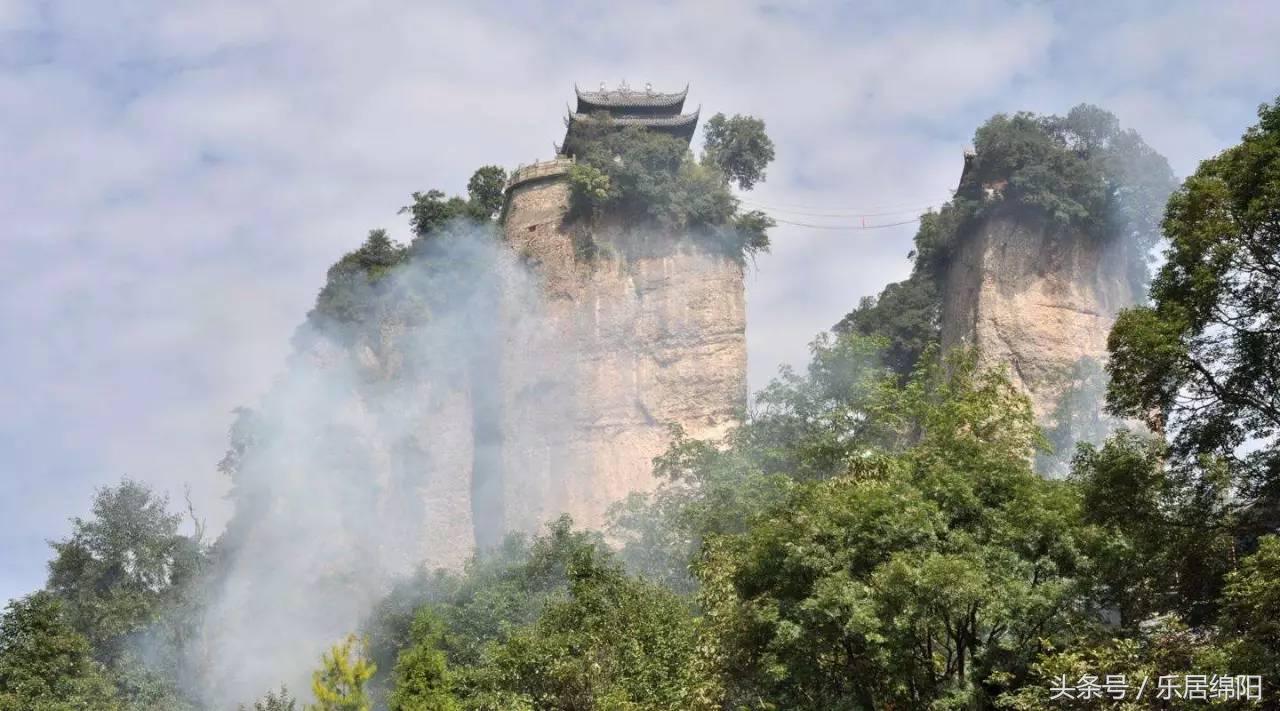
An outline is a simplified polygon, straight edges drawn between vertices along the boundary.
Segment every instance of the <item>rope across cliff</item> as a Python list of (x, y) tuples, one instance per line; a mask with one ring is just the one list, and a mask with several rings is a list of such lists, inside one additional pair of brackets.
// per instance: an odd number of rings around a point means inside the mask
[[(919, 201), (904, 204), (858, 208), (771, 204), (744, 197), (739, 199), (746, 208), (763, 211), (779, 224), (809, 229), (850, 231), (861, 230), (875, 230), (895, 227), (917, 223), (925, 212), (938, 209), (949, 199), (950, 195), (933, 200), (929, 205)], [(836, 222), (827, 222), (820, 218), (841, 218)]]

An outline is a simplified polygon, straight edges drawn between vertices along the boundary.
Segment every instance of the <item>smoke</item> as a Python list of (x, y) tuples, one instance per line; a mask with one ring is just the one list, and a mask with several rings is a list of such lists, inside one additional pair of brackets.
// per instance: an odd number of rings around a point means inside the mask
[(232, 708), (284, 683), (303, 691), (322, 651), (358, 625), (394, 579), (419, 566), (457, 566), (479, 545), (495, 543), (506, 528), (502, 466), (503, 394), (516, 376), (522, 389), (538, 389), (539, 409), (548, 413), (538, 433), (548, 448), (563, 440), (568, 421), (553, 414), (568, 411), (575, 360), (565, 343), (556, 348), (522, 348), (550, 328), (543, 292), (529, 268), (488, 229), (455, 225), (357, 296), (359, 311), (371, 315), (359, 323), (340, 323), (315, 313), (297, 332), (289, 365), (255, 409), (242, 413), (232, 433), (232, 449), (222, 466), (232, 477), (235, 514), (215, 550), (217, 571), (205, 612), (202, 637), (203, 699), (211, 708)]

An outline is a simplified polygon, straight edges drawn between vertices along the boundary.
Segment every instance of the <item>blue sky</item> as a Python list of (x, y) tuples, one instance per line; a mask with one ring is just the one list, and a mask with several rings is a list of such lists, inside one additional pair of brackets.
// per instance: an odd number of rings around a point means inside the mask
[[(406, 237), (407, 225), (395, 213), (414, 189), (461, 190), (474, 167), (492, 162), (509, 167), (550, 155), (573, 84), (652, 82), (659, 90), (691, 84), (690, 101), (706, 112), (752, 113), (766, 120), (779, 154), (766, 183), (749, 198), (769, 205), (868, 210), (937, 204), (953, 189), (972, 130), (992, 113), (1022, 109), (1059, 113), (1084, 100), (1106, 106), (1168, 157), (1179, 176), (1238, 138), (1259, 105), (1280, 93), (1280, 6), (1266, 2), (1007, 2), (871, 3), (279, 2), (247, 0), (92, 3), (0, 0), (0, 600), (41, 585), (48, 539), (66, 535), (68, 517), (85, 513), (93, 489), (129, 474), (182, 497), (185, 488), (216, 530), (228, 514), (216, 469), (234, 406), (253, 403), (282, 367), (291, 332), (306, 312), (329, 264), (376, 226)], [(773, 248), (748, 274), (752, 387), (758, 387), (784, 362), (803, 363), (807, 342), (867, 294), (906, 274), (911, 227), (851, 233), (779, 226)]]

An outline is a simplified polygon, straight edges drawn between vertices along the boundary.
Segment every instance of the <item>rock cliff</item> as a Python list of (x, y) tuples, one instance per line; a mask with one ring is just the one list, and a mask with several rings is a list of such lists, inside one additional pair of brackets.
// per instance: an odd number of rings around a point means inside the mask
[(1099, 414), (1105, 383), (1101, 366), (1106, 356), (1106, 339), (1119, 309), (1135, 304), (1138, 297), (1131, 285), (1129, 257), (1082, 230), (1062, 226), (1016, 204), (997, 207), (966, 231), (947, 264), (942, 285), (941, 335), (943, 347), (975, 346), (982, 363), (1006, 367), (1011, 380), (1030, 397), (1035, 415), (1058, 452), (1040, 462), (1048, 474), (1061, 474), (1077, 440), (1095, 441), (1115, 424)]
[[(569, 187), (561, 174), (543, 170), (530, 180), (518, 172), (509, 191), (504, 225), (507, 241), (541, 279), (547, 300), (545, 323), (511, 334), (503, 360), (503, 507), (508, 528), (528, 530), (563, 511), (585, 526), (601, 526), (608, 506), (632, 492), (653, 489), (652, 459), (663, 452), (670, 440), (669, 424), (677, 424), (697, 438), (718, 438), (734, 421), (746, 404), (745, 303), (742, 268), (730, 258), (705, 251), (670, 235), (631, 236), (626, 246), (618, 242), (587, 257), (577, 248), (586, 227), (568, 220)], [(542, 366), (557, 363), (554, 372)]]

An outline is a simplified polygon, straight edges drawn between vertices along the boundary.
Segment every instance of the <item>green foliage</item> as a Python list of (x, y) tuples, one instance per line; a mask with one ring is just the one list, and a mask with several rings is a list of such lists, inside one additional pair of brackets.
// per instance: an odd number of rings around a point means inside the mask
[(410, 214), (410, 226), (419, 240), (428, 239), (448, 232), (451, 223), (471, 224), (481, 224), (491, 221), (502, 207), (506, 180), (505, 170), (497, 166), (483, 166), (475, 171), (468, 182), (468, 197), (448, 196), (442, 191), (435, 189), (412, 193), (413, 204), (401, 208), (400, 212)]
[(756, 183), (765, 181), (765, 167), (774, 159), (774, 146), (767, 134), (763, 120), (748, 116), (736, 115), (728, 119), (721, 112), (708, 120), (704, 128), (705, 141), (702, 162), (716, 165), (726, 177), (744, 190), (750, 190)]
[[(475, 666), (483, 660), (487, 644), (505, 641), (515, 628), (534, 623), (550, 599), (567, 591), (568, 569), (574, 559), (590, 550), (604, 551), (599, 534), (573, 530), (570, 520), (566, 516), (549, 525), (546, 534), (529, 540), (519, 534), (511, 534), (497, 547), (471, 558), (460, 573), (422, 571), (396, 586), (376, 608), (365, 628), (369, 635), (372, 660), (389, 669), (401, 651), (414, 645), (414, 622), (422, 613), (422, 605), (430, 605), (430, 615), (443, 623), (446, 634), (436, 639), (446, 653), (449, 664), (461, 668)], [(385, 680), (377, 679), (374, 685), (385, 684)]]
[(1166, 160), (1146, 145), (1134, 130), (1122, 130), (1115, 116), (1095, 106), (1081, 103), (1064, 116), (1037, 116), (1026, 112), (995, 116), (975, 133), (976, 154), (969, 175), (971, 188), (1008, 182), (998, 189), (1002, 199), (1037, 209), (1054, 221), (1084, 227), (1101, 236), (1134, 240), (1139, 252), (1145, 255), (1159, 237), (1159, 216), (1175, 181)]
[[(328, 270), (326, 283), (318, 295), (316, 305), (308, 318), (322, 318), (329, 322), (344, 324), (363, 322), (370, 319), (380, 299), (386, 291), (383, 281), (395, 267), (403, 263), (410, 255), (407, 248), (392, 241), (385, 230), (372, 230), (360, 248), (346, 254)], [(415, 193), (415, 200), (420, 196)]]
[(470, 204), (474, 212), (487, 218), (493, 218), (502, 207), (507, 176), (505, 170), (498, 166), (489, 165), (477, 169), (469, 180), (467, 188)]
[(297, 711), (297, 702), (288, 691), (286, 687), (282, 686), (278, 693), (273, 691), (267, 693), (262, 699), (255, 701), (251, 710), (241, 704), (240, 711)]
[(1105, 415), (1104, 409), (1107, 380), (1103, 364), (1095, 358), (1085, 356), (1076, 361), (1065, 375), (1061, 394), (1058, 398), (1050, 418), (1045, 424), (1045, 434), (1051, 449), (1037, 456), (1036, 470), (1046, 476), (1060, 476), (1068, 473), (1077, 443), (1102, 443), (1118, 423)]
[(1093, 564), (1093, 589), (1098, 605), (1116, 611), (1122, 625), (1134, 624), (1169, 611), (1196, 625), (1213, 620), (1223, 579), (1235, 554), (1229, 505), (1229, 493), (1219, 481), (1186, 476), (1183, 471), (1165, 466), (1166, 448), (1157, 440), (1121, 431), (1100, 448), (1082, 444), (1074, 463), (1073, 478), (1078, 482), (1086, 516), (1086, 547)]
[(431, 235), (440, 232), (452, 221), (481, 215), (479, 206), (474, 206), (467, 200), (457, 196), (449, 197), (442, 191), (434, 189), (424, 192), (412, 192), (413, 205), (401, 207), (400, 213), (410, 213), (410, 224), (414, 233), (419, 236)]
[(1223, 594), (1221, 623), (1223, 632), (1234, 640), (1234, 666), (1242, 673), (1259, 675), (1266, 679), (1276, 679), (1280, 672), (1280, 539), (1275, 535), (1268, 535), (1259, 539), (1256, 551), (1242, 560), (1239, 568), (1226, 576)]
[(445, 630), (444, 624), (430, 607), (422, 607), (414, 620), (410, 645), (399, 654), (394, 673), (394, 688), (389, 697), (389, 711), (460, 711), (461, 707), (452, 692), (452, 681), (443, 649)]
[[(688, 606), (668, 590), (626, 575), (597, 535), (574, 530), (566, 517), (550, 525), (545, 534), (529, 541), (512, 536), (497, 550), (470, 560), (462, 574), (418, 575), (412, 585), (422, 599), (407, 642), (400, 651), (388, 701), (392, 711), (415, 709), (597, 708), (604, 709), (698, 709), (705, 679), (695, 676), (691, 668), (697, 634)], [(383, 637), (401, 636), (400, 623), (385, 624), (405, 608), (397, 603), (382, 607), (389, 612), (377, 626)]]
[(927, 366), (903, 387), (881, 387), (858, 397), (860, 411), (879, 422), (846, 439), (848, 469), (837, 477), (798, 484), (786, 499), (753, 518), (745, 532), (723, 537), (697, 570), (711, 598), (700, 598), (724, 625), (719, 666), (732, 695), (770, 700), (769, 709), (924, 708), (933, 703), (974, 703), (994, 693), (981, 685), (992, 673), (1022, 675), (1038, 650), (1036, 639), (1061, 633), (1076, 622), (1069, 609), (1079, 557), (1071, 526), (1079, 513), (1063, 483), (1041, 480), (1030, 469), (1028, 455), (1041, 443), (1026, 400), (997, 373), (979, 372), (970, 357)]
[[(1079, 639), (1069, 646), (1059, 647), (1048, 643), (1039, 661), (1032, 665), (1030, 676), (1020, 688), (1005, 693), (997, 699), (996, 708), (1018, 711), (1039, 711), (1045, 708), (1079, 710), (1115, 710), (1133, 711), (1210, 706), (1208, 702), (1187, 701), (1185, 706), (1178, 705), (1181, 699), (1161, 699), (1156, 685), (1161, 676), (1174, 676), (1179, 682), (1187, 674), (1220, 675), (1228, 676), (1242, 673), (1231, 654), (1229, 642), (1224, 643), (1203, 631), (1188, 627), (1176, 617), (1166, 617), (1130, 636), (1110, 637), (1098, 634), (1089, 639)], [(1073, 687), (1083, 678), (1091, 675), (1102, 685), (1107, 675), (1124, 677), (1129, 687), (1124, 701), (1119, 701), (1104, 693), (1093, 699), (1053, 697), (1053, 690), (1062, 685)], [(1231, 709), (1257, 709), (1257, 703), (1242, 701), (1212, 702), (1212, 708)], [(1146, 688), (1140, 700), (1137, 693), (1145, 678)]]
[[(384, 229), (371, 230), (363, 244), (357, 249), (346, 254), (328, 270), (326, 283), (317, 296), (316, 305), (308, 315), (310, 322), (341, 335), (350, 325), (369, 322), (382, 312), (411, 313), (433, 295), (420, 293), (425, 284), (399, 282), (388, 277), (410, 260), (416, 260), (420, 266), (429, 263), (438, 250), (436, 243), (458, 233), (491, 227), (494, 218), (502, 205), (506, 179), (506, 172), (498, 166), (485, 166), (475, 170), (468, 183), (468, 198), (450, 197), (438, 189), (412, 193), (412, 205), (402, 207), (399, 212), (410, 214), (410, 224), (415, 236), (410, 245), (397, 244)], [(440, 275), (442, 269), (431, 270), (427, 265), (421, 271)], [(445, 294), (448, 290), (443, 287), (437, 290)]]
[[(154, 493), (143, 484), (126, 479), (117, 487), (100, 489), (95, 493), (91, 519), (72, 518), (72, 536), (51, 544), (56, 555), (49, 565), (48, 589), (64, 601), (68, 617), (76, 629), (87, 638), (101, 661), (111, 664), (124, 659), (127, 641), (142, 634), (167, 613), (181, 606), (193, 585), (198, 582), (204, 559), (201, 543), (178, 532), (181, 516), (167, 512), (167, 499)], [(179, 638), (180, 644), (182, 630), (171, 629)]]
[[(886, 365), (902, 377), (910, 375), (926, 349), (938, 342), (940, 337), (940, 297), (935, 281), (920, 272), (905, 281), (888, 284), (877, 297), (863, 297), (858, 306), (832, 328), (838, 334), (851, 333), (884, 338), (889, 342), (884, 354)], [(934, 215), (925, 215), (926, 220), (936, 219)]]
[(611, 184), (609, 175), (595, 166), (583, 163), (574, 163), (569, 170), (569, 180), (573, 193), (594, 212), (598, 210), (610, 198)]
[[(728, 186), (733, 179), (745, 189), (763, 178), (764, 167), (772, 158), (772, 146), (758, 120), (740, 116), (726, 120), (720, 115), (718, 141), (701, 162), (694, 160), (684, 140), (637, 126), (616, 127), (603, 117), (584, 129), (571, 148), (576, 160), (568, 175), (571, 189), (571, 216), (592, 225), (595, 236), (619, 248), (649, 250), (670, 248), (669, 244), (658, 245), (647, 238), (651, 232), (686, 235), (696, 243), (741, 260), (768, 249), (767, 231), (774, 222), (761, 211), (739, 213), (739, 204)], [(722, 169), (721, 163), (732, 166), (733, 174)], [(584, 248), (579, 252), (588, 256), (596, 250)], [(618, 233), (605, 238), (610, 228)]]
[(365, 688), (367, 683), (376, 673), (376, 666), (367, 659), (367, 644), (352, 634), (334, 645), (322, 655), (321, 667), (312, 674), (312, 692), (317, 702), (307, 707), (307, 711), (370, 711), (371, 705)]
[(954, 243), (974, 218), (976, 212), (975, 203), (959, 194), (936, 212), (930, 211), (920, 217), (920, 226), (914, 239), (915, 248), (909, 256), (914, 260), (913, 271), (907, 280), (887, 285), (878, 296), (863, 298), (855, 309), (847, 314), (832, 329), (837, 333), (858, 334), (887, 340), (888, 346), (884, 353), (885, 362), (904, 381), (914, 370), (925, 352), (940, 341), (942, 303), (941, 285)]
[(197, 639), (206, 557), (198, 520), (195, 538), (178, 533), (181, 516), (167, 512), (167, 500), (140, 483), (126, 479), (117, 487), (100, 489), (95, 494), (91, 519), (72, 518), (72, 536), (51, 544), (56, 555), (49, 565), (48, 590), (62, 601), (67, 621), (88, 640), (94, 658), (105, 665), (124, 707), (135, 711), (173, 711), (190, 707), (179, 688), (194, 681), (198, 671)]
[(1280, 229), (1275, 216), (1280, 210), (1280, 100), (1259, 110), (1260, 122), (1248, 130), (1238, 145), (1203, 163), (1170, 200), (1163, 225), (1169, 241), (1164, 263), (1151, 287), (1152, 306), (1123, 311), (1110, 334), (1108, 406), (1119, 415), (1144, 419), (1153, 427), (1167, 430), (1173, 439), (1172, 458), (1183, 466), (1196, 468), (1206, 455), (1225, 463), (1245, 499), (1262, 502), (1255, 512), (1275, 525), (1274, 503), (1280, 500), (1280, 454), (1273, 443), (1280, 419), (1277, 383), (1280, 377), (1280, 267), (1275, 256), (1280, 253)]
[(680, 711), (711, 707), (699, 703), (699, 679), (691, 665), (698, 637), (687, 608), (675, 595), (658, 587), (626, 576), (610, 558), (594, 548), (583, 548), (567, 568), (568, 586), (565, 595), (552, 598), (534, 624), (514, 631), (506, 641), (489, 649), (485, 665), (472, 673), (473, 695), (483, 698), (511, 698), (523, 700), (533, 708), (580, 709), (646, 709)]
[(38, 592), (10, 603), (0, 621), (0, 711), (118, 711), (123, 708), (104, 670), (92, 657), (88, 640), (73, 628), (58, 597), (48, 592)]

